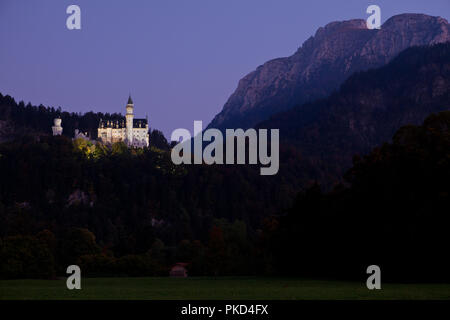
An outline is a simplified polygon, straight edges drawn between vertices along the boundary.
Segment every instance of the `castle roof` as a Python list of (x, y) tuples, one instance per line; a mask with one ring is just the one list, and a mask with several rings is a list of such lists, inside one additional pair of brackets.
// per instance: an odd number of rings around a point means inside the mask
[(130, 105), (131, 104), (132, 106), (133, 103), (133, 101), (130, 94), (128, 100), (127, 104)]
[(145, 128), (148, 122), (147, 123), (147, 119), (133, 119), (133, 128)]
[[(106, 128), (121, 129), (126, 128), (126, 123), (125, 119), (121, 119), (123, 120), (100, 120), (99, 127), (100, 128)], [(148, 123), (147, 119), (133, 119), (133, 128), (145, 128)]]
[(121, 119), (123, 120), (100, 120), (99, 127), (100, 128), (110, 128), (117, 129), (126, 128), (125, 119)]

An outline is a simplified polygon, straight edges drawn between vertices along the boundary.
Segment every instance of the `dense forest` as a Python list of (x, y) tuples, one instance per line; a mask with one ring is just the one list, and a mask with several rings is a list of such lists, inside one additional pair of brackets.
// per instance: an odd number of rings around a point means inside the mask
[[(353, 76), (334, 94), (327, 99), (294, 108), (291, 113), (276, 115), (261, 127), (279, 127), (281, 137), (279, 174), (272, 176), (260, 176), (260, 165), (187, 165), (175, 166), (170, 159), (170, 146), (160, 131), (152, 130), (149, 149), (129, 149), (122, 142), (107, 146), (95, 142), (72, 138), (74, 128), (94, 134), (100, 118), (121, 116), (96, 113), (78, 114), (17, 102), (9, 96), (0, 96), (0, 278), (49, 278), (63, 274), (68, 264), (79, 264), (85, 274), (95, 276), (120, 275), (167, 275), (169, 267), (176, 262), (187, 262), (190, 275), (242, 275), (253, 274), (353, 278), (363, 275), (368, 264), (379, 264), (382, 268), (385, 279), (409, 281), (447, 279), (448, 262), (445, 253), (450, 239), (446, 230), (448, 222), (450, 163), (450, 112), (432, 113), (422, 125), (401, 125), (422, 122), (429, 113), (450, 109), (449, 85), (450, 44), (409, 49), (387, 66)], [(57, 115), (63, 119), (65, 134), (59, 137), (50, 136), (52, 121)]]
[[(178, 167), (172, 164), (166, 152), (155, 149), (131, 150), (119, 143), (110, 149), (100, 146), (91, 146), (83, 140), (73, 142), (63, 137), (49, 137), (38, 142), (24, 141), (0, 145), (1, 186), (0, 193), (1, 277), (50, 277), (61, 272), (68, 264), (79, 263), (89, 275), (164, 275), (173, 262), (188, 261), (191, 274), (225, 275), (230, 274), (288, 274), (338, 277), (353, 277), (364, 272), (364, 266), (377, 263), (385, 270), (386, 279), (423, 280), (448, 279), (447, 271), (450, 266), (445, 253), (449, 242), (448, 223), (450, 160), (450, 111), (428, 117), (423, 126), (406, 126), (397, 131), (392, 143), (387, 143), (361, 158), (356, 156), (353, 167), (345, 175), (350, 187), (338, 186), (331, 192), (323, 193), (318, 186), (312, 186), (298, 195), (292, 207), (276, 216), (258, 215), (262, 220), (257, 229), (248, 216), (236, 216), (242, 206), (235, 190), (251, 195), (260, 186), (248, 183), (248, 177), (237, 180), (239, 176), (250, 175), (251, 168), (224, 173), (218, 168), (206, 166)], [(234, 197), (234, 203), (225, 203)]]
[(0, 120), (8, 123), (11, 127), (7, 133), (17, 136), (22, 135), (42, 134), (44, 133), (51, 134), (51, 128), (53, 124), (53, 120), (58, 117), (62, 119), (64, 128), (63, 135), (67, 137), (73, 137), (75, 129), (79, 129), (82, 132), (86, 132), (93, 139), (97, 139), (97, 129), (101, 119), (109, 119), (113, 120), (122, 118), (122, 115), (115, 113), (113, 114), (88, 112), (84, 114), (75, 113), (71, 113), (64, 111), (60, 108), (46, 107), (42, 105), (34, 106), (29, 103), (25, 104), (22, 100), (18, 104), (12, 97), (0, 95)]
[[(386, 280), (406, 280), (449, 281), (450, 261), (447, 254), (450, 238), (448, 227), (450, 223), (450, 183), (450, 111), (427, 117), (422, 126), (406, 126), (397, 131), (392, 142), (376, 148), (365, 157), (354, 157), (354, 166), (344, 175), (351, 187), (337, 187), (331, 192), (324, 194), (315, 186), (297, 196), (294, 206), (278, 222), (278, 226), (267, 244), (273, 247), (275, 268), (293, 274), (340, 277), (365, 273), (364, 265), (378, 264), (384, 271), (383, 276)], [(292, 254), (297, 249), (298, 255)]]
[[(63, 136), (56, 137), (48, 136), (25, 136), (0, 145), (0, 236), (3, 240), (4, 250), (18, 235), (21, 245), (39, 245), (36, 240), (21, 237), (37, 236), (43, 231), (55, 241), (53, 256), (57, 267), (53, 272), (61, 273), (61, 268), (69, 262), (76, 263), (81, 254), (66, 255), (72, 251), (63, 244), (78, 246), (79, 242), (91, 238), (91, 244), (80, 244), (83, 253), (104, 252), (107, 257), (130, 259), (146, 254), (155, 246), (165, 249), (163, 267), (183, 258), (183, 254), (175, 254), (177, 246), (182, 242), (190, 251), (191, 241), (194, 246), (208, 243), (211, 232), (224, 241), (231, 244), (230, 238), (244, 244), (242, 250), (248, 250), (248, 239), (256, 237), (262, 217), (276, 213), (282, 203), (287, 209), (294, 194), (294, 189), (281, 189), (289, 187), (291, 181), (276, 177), (278, 184), (271, 179), (265, 179), (259, 175), (259, 166), (174, 166), (170, 158), (170, 152), (153, 147), (139, 150), (129, 149), (121, 142), (108, 147), (80, 139), (73, 141)], [(34, 265), (29, 261), (23, 261), (21, 256), (17, 261), (6, 258), (2, 259), (9, 270), (4, 272), (13, 276), (38, 276), (32, 272), (25, 272), (17, 263), (24, 267)], [(244, 261), (251, 255), (246, 251), (241, 254)], [(235, 258), (238, 251), (233, 249), (230, 253)], [(129, 272), (141, 274), (131, 268)], [(16, 248), (12, 251), (20, 255)], [(31, 250), (37, 254), (40, 250)], [(201, 263), (202, 269), (207, 266)]]

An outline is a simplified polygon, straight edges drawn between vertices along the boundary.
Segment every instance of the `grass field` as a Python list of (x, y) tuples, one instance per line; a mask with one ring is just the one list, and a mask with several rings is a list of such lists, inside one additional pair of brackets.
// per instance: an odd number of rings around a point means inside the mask
[(235, 277), (214, 278), (194, 277), (185, 279), (167, 278), (90, 278), (82, 279), (82, 290), (67, 290), (65, 280), (0, 280), (0, 300), (33, 299), (82, 299), (86, 300), (97, 299), (135, 299), (166, 300), (187, 299), (191, 300), (200, 299), (216, 300), (251, 299), (271, 300), (314, 299), (421, 299), (450, 299), (450, 284), (383, 284), (381, 290), (369, 290), (365, 287), (365, 283), (310, 280), (298, 279)]

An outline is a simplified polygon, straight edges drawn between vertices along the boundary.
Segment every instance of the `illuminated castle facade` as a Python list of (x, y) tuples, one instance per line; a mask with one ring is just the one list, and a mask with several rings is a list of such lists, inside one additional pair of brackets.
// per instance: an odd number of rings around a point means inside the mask
[(104, 144), (111, 144), (117, 142), (124, 142), (129, 146), (140, 148), (147, 147), (149, 146), (149, 134), (148, 132), (149, 128), (147, 119), (134, 119), (134, 105), (130, 95), (126, 108), (126, 114), (125, 119), (117, 120), (100, 120), (98, 131), (98, 137)]

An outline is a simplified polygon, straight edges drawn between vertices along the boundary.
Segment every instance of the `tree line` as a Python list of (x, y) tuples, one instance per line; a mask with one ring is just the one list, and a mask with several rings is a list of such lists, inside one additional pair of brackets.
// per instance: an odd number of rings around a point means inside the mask
[(332, 191), (324, 192), (315, 183), (299, 193), (285, 207), (281, 206), (282, 182), (275, 180), (266, 185), (258, 184), (258, 169), (250, 166), (223, 167), (219, 166), (173, 166), (169, 152), (152, 147), (144, 150), (129, 149), (119, 143), (108, 148), (62, 137), (42, 137), (39, 141), (23, 139), (0, 145), (0, 275), (7, 278), (50, 277), (61, 274), (69, 264), (79, 264), (88, 276), (125, 275), (131, 276), (166, 275), (174, 262), (187, 262), (190, 275), (288, 275), (345, 278), (364, 277), (365, 268), (372, 264), (379, 264), (386, 280), (439, 281), (448, 280), (447, 270), (450, 265), (445, 253), (449, 242), (448, 225), (450, 162), (450, 111), (429, 116), (422, 126), (406, 126), (397, 131), (391, 143), (385, 143), (364, 157), (355, 157), (353, 166), (345, 175), (346, 184), (337, 185)]

